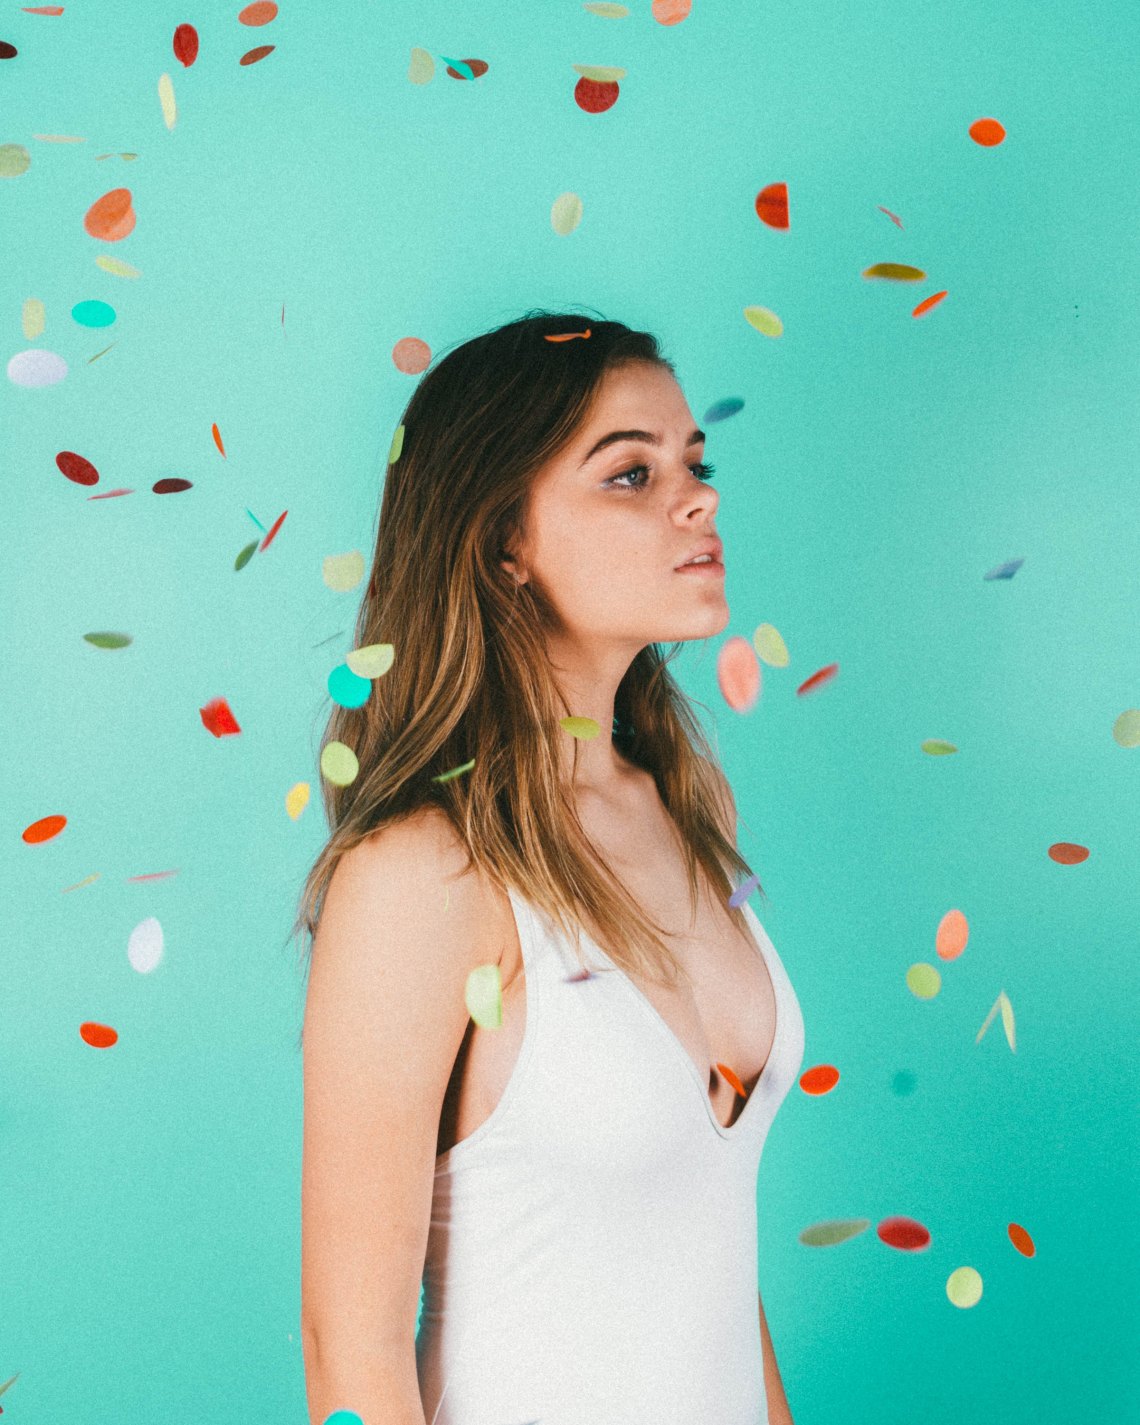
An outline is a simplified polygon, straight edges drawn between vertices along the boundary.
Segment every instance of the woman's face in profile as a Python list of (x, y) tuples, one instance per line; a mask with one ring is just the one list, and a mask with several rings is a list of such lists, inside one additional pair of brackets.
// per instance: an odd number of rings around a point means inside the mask
[[(504, 563), (523, 579), (536, 578), (560, 615), (562, 635), (597, 646), (598, 641), (630, 646), (631, 656), (647, 644), (706, 638), (724, 630), (729, 620), (723, 568), (714, 564), (707, 572), (677, 571), (703, 541), (719, 538), (714, 523), (720, 495), (703, 477), (704, 442), (692, 438), (697, 427), (678, 382), (667, 370), (642, 362), (609, 372), (577, 436), (539, 472), (530, 491), (526, 516), (526, 538)], [(646, 436), (616, 440), (595, 448), (606, 436), (637, 430)]]

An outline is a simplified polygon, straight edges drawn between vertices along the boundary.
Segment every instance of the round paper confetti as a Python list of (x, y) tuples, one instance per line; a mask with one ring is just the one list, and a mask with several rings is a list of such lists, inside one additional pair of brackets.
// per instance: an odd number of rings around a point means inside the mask
[(1049, 858), (1060, 864), (1072, 865), (1080, 863), (1088, 859), (1090, 853), (1087, 848), (1080, 844), (1067, 842), (1058, 842), (1051, 845), (1048, 849)]
[(132, 205), (131, 191), (125, 187), (110, 190), (92, 204), (84, 217), (84, 229), (91, 237), (107, 242), (123, 240), (134, 229), (136, 220)]
[(358, 708), (366, 702), (371, 692), (371, 682), (366, 678), (361, 678), (350, 669), (346, 663), (339, 663), (328, 675), (327, 686), (330, 697), (340, 706), (351, 709)]
[(0, 177), (17, 177), (23, 174), (30, 166), (30, 154), (25, 146), (15, 143), (0, 144)]
[(156, 917), (149, 917), (138, 924), (131, 932), (128, 943), (127, 956), (132, 968), (141, 973), (150, 973), (162, 960), (164, 949), (164, 937), (160, 923)]
[(949, 755), (956, 753), (959, 749), (952, 743), (942, 739), (927, 739), (922, 742), (921, 750), (928, 755), (936, 756)]
[(465, 986), (465, 1003), (471, 1017), (479, 1028), (497, 1029), (502, 1025), (501, 977), (500, 968), (498, 964), (485, 964), (474, 968), (468, 975)]
[(1140, 709), (1127, 709), (1118, 716), (1113, 725), (1112, 734), (1115, 741), (1122, 747), (1130, 748), (1140, 745)]
[(98, 471), (91, 462), (78, 453), (64, 450), (57, 453), (55, 460), (57, 467), (66, 478), (81, 486), (91, 486), (97, 484), (99, 480)]
[(32, 348), (17, 353), (11, 357), (7, 364), (7, 375), (12, 384), (26, 388), (39, 388), (53, 385), (63, 380), (68, 372), (67, 363), (59, 354), (43, 348)]
[(345, 786), (351, 784), (359, 774), (359, 763), (354, 751), (342, 742), (335, 740), (326, 744), (321, 753), (319, 765), (322, 775), (331, 783), (338, 786)]
[(132, 642), (131, 636), (123, 633), (107, 632), (91, 632), (83, 635), (84, 639), (96, 647), (107, 649), (117, 649), (129, 646)]
[(361, 678), (374, 679), (388, 672), (394, 660), (394, 645), (390, 643), (379, 643), (360, 647), (349, 652), (345, 660), (352, 671)]
[(975, 1268), (964, 1266), (954, 1270), (947, 1279), (946, 1286), (947, 1297), (953, 1305), (962, 1309), (973, 1307), (982, 1297), (982, 1278)]
[(416, 337), (404, 337), (396, 343), (392, 351), (392, 360), (397, 369), (406, 374), (417, 374), (426, 369), (431, 359), (431, 349), (427, 343)]
[(652, 0), (651, 12), (655, 21), (664, 26), (670, 26), (681, 22), (688, 16), (691, 10), (691, 0)]
[(255, 0), (240, 11), (237, 18), (240, 24), (252, 27), (260, 26), (269, 23), (277, 17), (279, 7), (271, 0)]
[(583, 211), (583, 203), (578, 194), (569, 191), (561, 194), (555, 199), (551, 207), (550, 220), (553, 231), (563, 237), (574, 231), (580, 223)]
[(789, 226), (787, 182), (775, 182), (768, 185), (758, 193), (754, 204), (757, 215), (770, 228), (786, 230)]
[(745, 403), (743, 399), (738, 397), (729, 397), (716, 402), (707, 409), (703, 418), (705, 424), (713, 424), (727, 419), (736, 414), (743, 408)]
[(779, 317), (768, 308), (761, 306), (749, 306), (742, 309), (745, 318), (755, 329), (763, 334), (773, 337), (779, 337), (783, 331), (783, 325)]
[(941, 976), (936, 967), (925, 962), (919, 962), (910, 966), (906, 975), (906, 984), (916, 998), (926, 1000), (933, 998), (938, 994), (941, 984)]
[(721, 693), (729, 707), (738, 712), (746, 712), (756, 703), (761, 691), (761, 666), (749, 642), (741, 636), (734, 636), (726, 641), (719, 650), (717, 660), (717, 678)]
[(1008, 1223), (1007, 1231), (1010, 1241), (1017, 1251), (1026, 1257), (1031, 1258), (1036, 1255), (1035, 1243), (1025, 1228), (1016, 1223)]
[(195, 27), (187, 22), (177, 25), (174, 32), (172, 46), (176, 59), (186, 67), (191, 67), (197, 58), (199, 47), (199, 38)]
[(758, 656), (766, 663), (774, 667), (787, 667), (790, 660), (786, 645), (778, 630), (771, 623), (763, 623), (757, 627), (752, 638), (752, 644)]
[(118, 1039), (117, 1031), (109, 1026), (94, 1022), (85, 1022), (80, 1025), (79, 1033), (82, 1039), (93, 1048), (105, 1048), (110, 1047), (116, 1043)]
[(969, 131), (970, 137), (978, 144), (982, 146), (994, 146), (1000, 144), (1006, 136), (1006, 131), (1003, 125), (996, 119), (989, 117), (976, 119), (970, 126)]
[(579, 108), (587, 113), (599, 113), (607, 111), (616, 103), (619, 96), (619, 85), (615, 82), (601, 82), (584, 76), (578, 80), (574, 90), (574, 99)]
[(117, 318), (113, 308), (105, 302), (93, 298), (74, 305), (71, 312), (72, 317), (78, 324), (91, 328), (101, 328), (113, 324)]
[(969, 929), (966, 917), (960, 910), (952, 909), (944, 915), (937, 928), (935, 943), (936, 952), (940, 959), (948, 961), (958, 958), (966, 947), (969, 935)]

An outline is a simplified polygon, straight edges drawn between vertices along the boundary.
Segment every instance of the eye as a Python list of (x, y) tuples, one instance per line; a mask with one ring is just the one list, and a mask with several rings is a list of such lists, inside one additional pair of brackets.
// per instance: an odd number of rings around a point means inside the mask
[[(647, 476), (648, 472), (648, 467), (644, 465), (637, 465), (604, 480), (603, 485), (615, 485), (619, 488), (631, 489), (641, 489), (646, 482), (644, 478), (631, 485), (616, 485), (628, 477), (640, 474)], [(703, 481), (711, 480), (716, 469), (715, 465), (705, 462), (701, 462), (689, 467), (693, 472), (696, 478)]]

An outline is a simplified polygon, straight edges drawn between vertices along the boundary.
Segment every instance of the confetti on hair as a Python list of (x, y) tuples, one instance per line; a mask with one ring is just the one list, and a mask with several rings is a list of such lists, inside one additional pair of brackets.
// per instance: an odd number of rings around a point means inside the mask
[(475, 759), (473, 758), (467, 762), (445, 772), (434, 776), (431, 780), (437, 783), (442, 783), (450, 780), (472, 769), (475, 765)]
[(327, 781), (338, 786), (347, 786), (355, 780), (359, 772), (359, 763), (355, 752), (343, 742), (333, 740), (326, 744), (321, 753), (320, 760), (320, 771)]
[(577, 332), (565, 334), (551, 335), (545, 335), (544, 339), (550, 342), (559, 342), (571, 340), (577, 337), (586, 338), (590, 337), (592, 329), (588, 328), (583, 332)]

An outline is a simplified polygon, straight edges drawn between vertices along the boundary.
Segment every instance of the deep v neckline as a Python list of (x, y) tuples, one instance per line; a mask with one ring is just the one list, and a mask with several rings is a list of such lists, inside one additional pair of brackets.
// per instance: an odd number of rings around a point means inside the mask
[(616, 971), (620, 982), (625, 985), (686, 1065), (703, 1102), (708, 1120), (720, 1136), (727, 1139), (736, 1136), (767, 1078), (779, 1046), (785, 1018), (780, 1002), (780, 993), (775, 972), (763, 944), (763, 930), (751, 906), (746, 901), (741, 903), (750, 925), (755, 950), (768, 975), (772, 987), (775, 1019), (771, 1046), (759, 1075), (735, 1121), (726, 1127), (717, 1117), (708, 1090), (708, 1078), (702, 1079), (699, 1070), (692, 1057), (652, 1002), (630, 977), (582, 927), (583, 938), (603, 957), (610, 968)]

